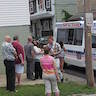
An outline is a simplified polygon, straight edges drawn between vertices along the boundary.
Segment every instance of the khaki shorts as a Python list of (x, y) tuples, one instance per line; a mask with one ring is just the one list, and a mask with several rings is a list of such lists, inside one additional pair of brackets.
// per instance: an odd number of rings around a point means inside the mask
[(43, 74), (43, 76), (42, 76), (44, 80), (45, 86), (45, 94), (50, 93), (51, 93), (51, 85), (52, 87), (53, 92), (59, 92), (58, 86), (57, 83), (55, 74), (50, 74), (46, 75), (48, 74)]

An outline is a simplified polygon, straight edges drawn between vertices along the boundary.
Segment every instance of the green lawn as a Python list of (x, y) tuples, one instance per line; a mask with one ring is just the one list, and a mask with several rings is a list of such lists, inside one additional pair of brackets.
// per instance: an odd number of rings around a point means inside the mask
[[(37, 85), (31, 86), (27, 85), (29, 86), (25, 85), (27, 86), (22, 86), (15, 88), (19, 91), (16, 93), (11, 93), (5, 90), (5, 88), (0, 88), (0, 96), (45, 96), (44, 93), (44, 85)], [(59, 86), (60, 92), (60, 96), (71, 96), (73, 94), (77, 94), (82, 93), (91, 94), (96, 93), (96, 88), (89, 88), (89, 87), (85, 85), (81, 85), (74, 83), (70, 82), (68, 83), (60, 83)]]

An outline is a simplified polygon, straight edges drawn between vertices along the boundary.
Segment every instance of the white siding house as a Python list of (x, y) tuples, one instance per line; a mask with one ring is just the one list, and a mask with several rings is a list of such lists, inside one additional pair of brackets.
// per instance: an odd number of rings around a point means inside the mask
[(0, 26), (9, 26), (24, 25), (29, 25), (30, 23), (30, 19), (29, 8), (29, 4), (28, 0), (0, 0)]
[[(30, 26), (29, 28), (30, 23), (30, 19), (29, 6), (29, 1), (27, 0), (0, 0), (0, 47), (4, 39), (5, 34), (6, 35), (10, 35), (13, 38), (14, 35), (19, 35), (19, 39), (22, 44), (24, 45), (27, 41), (28, 34), (29, 36), (30, 34)], [(4, 73), (5, 72), (4, 67), (2, 56), (1, 47), (0, 50), (0, 73)]]

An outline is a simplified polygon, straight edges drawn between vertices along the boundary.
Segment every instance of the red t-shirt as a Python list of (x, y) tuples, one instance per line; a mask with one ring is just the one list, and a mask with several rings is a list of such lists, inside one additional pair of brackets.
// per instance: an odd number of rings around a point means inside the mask
[[(20, 44), (18, 40), (14, 41), (13, 40), (12, 44), (15, 49), (16, 49), (17, 55), (18, 56), (21, 54), (22, 54), (23, 60), (24, 62), (24, 49), (22, 45)], [(20, 58), (18, 57), (18, 59), (16, 59), (16, 64), (20, 64), (21, 62)]]

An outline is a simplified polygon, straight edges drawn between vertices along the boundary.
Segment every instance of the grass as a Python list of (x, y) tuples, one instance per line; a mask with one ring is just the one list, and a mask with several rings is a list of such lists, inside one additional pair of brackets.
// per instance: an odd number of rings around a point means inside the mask
[[(0, 96), (45, 96), (44, 93), (44, 85), (32, 85), (34, 86), (29, 85), (31, 86), (28, 85), (24, 86), (17, 87), (15, 88), (19, 91), (15, 93), (11, 93), (5, 90), (5, 88), (0, 88)], [(90, 88), (86, 85), (82, 85), (71, 82), (67, 82), (69, 83), (61, 83), (57, 84), (59, 85), (60, 92), (60, 96), (72, 96), (72, 94), (82, 94), (80, 93), (88, 94), (92, 94), (96, 93), (96, 88)]]

